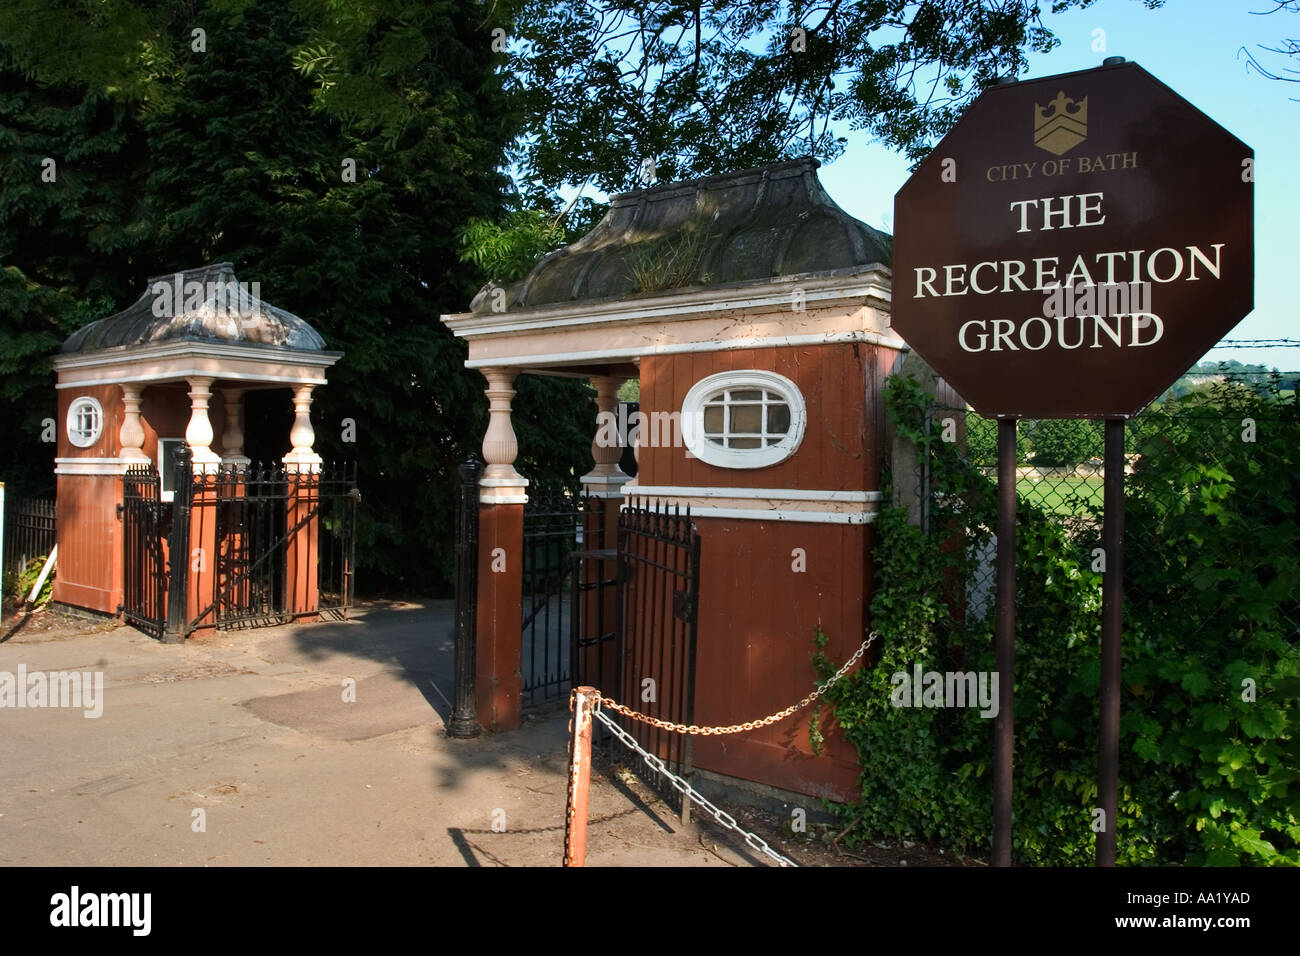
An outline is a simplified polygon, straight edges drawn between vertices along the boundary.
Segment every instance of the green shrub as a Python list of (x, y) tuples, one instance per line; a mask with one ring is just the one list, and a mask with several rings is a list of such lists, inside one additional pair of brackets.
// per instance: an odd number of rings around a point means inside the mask
[[(1224, 394), (1212, 405), (1166, 409), (1134, 431), (1151, 436), (1128, 489), (1118, 862), (1130, 864), (1300, 864), (1295, 710), (1300, 612), (1300, 534), (1296, 522), (1300, 469), (1300, 434), (1294, 401)], [(826, 703), (860, 757), (862, 800), (836, 810), (856, 826), (846, 839), (851, 843), (882, 836), (934, 840), (960, 851), (987, 852), (991, 831), (993, 722), (975, 709), (895, 708), (890, 702), (892, 673), (921, 669), (993, 671), (993, 615), (968, 614), (965, 591), (977, 550), (996, 525), (994, 486), (952, 445), (924, 432), (929, 399), (912, 381), (895, 377), (885, 387), (892, 422), (930, 458), (935, 491), (930, 536), (908, 523), (905, 509), (883, 508), (875, 526), (876, 577), (870, 617), (884, 644), (874, 668), (862, 668), (826, 692)], [(1076, 526), (1072, 536), (1058, 519), (1022, 499), (1018, 510), (1015, 720), (1014, 857), (1024, 864), (1091, 864), (1095, 853), (1092, 813), (1096, 800), (1101, 575), (1090, 570), (1100, 525)], [(825, 677), (833, 670), (819, 632), (813, 660)], [(1256, 441), (1241, 441), (1243, 417), (1257, 421)]]
[[(16, 602), (20, 603), (25, 601), (38, 580), (48, 556), (42, 555), (29, 560), (17, 577), (17, 586), (14, 593)], [(51, 570), (33, 606), (41, 606), (47, 603), (51, 597), (55, 571)]]

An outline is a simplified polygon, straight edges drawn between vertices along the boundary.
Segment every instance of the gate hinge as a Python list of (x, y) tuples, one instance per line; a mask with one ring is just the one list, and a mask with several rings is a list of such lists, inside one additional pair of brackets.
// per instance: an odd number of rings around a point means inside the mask
[(116, 504), (116, 516), (117, 520), (121, 520), (123, 515), (124, 509), (124, 504), (120, 502)]

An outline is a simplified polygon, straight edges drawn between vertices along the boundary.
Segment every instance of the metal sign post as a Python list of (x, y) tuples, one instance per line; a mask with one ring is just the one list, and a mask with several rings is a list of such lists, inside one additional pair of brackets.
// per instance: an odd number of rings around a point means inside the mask
[(1105, 419), (1104, 551), (1096, 859), (1101, 867), (1115, 864), (1120, 716), (1124, 490), (1124, 420), (1142, 411), (1253, 308), (1253, 150), (1139, 66), (1113, 56), (1096, 69), (991, 86), (977, 98), (896, 195), (891, 325), (980, 415), (999, 419), (997, 665), (1000, 677), (994, 770), (994, 864), (1010, 865), (1015, 601), (1015, 431), (1017, 418)]
[(1102, 814), (1096, 844), (1096, 866), (1114, 866), (1116, 851), (1121, 670), (1124, 504), (1124, 419), (1105, 420), (1103, 553), (1105, 560), (1103, 586), (1099, 725), (1098, 804)]
[(995, 725), (993, 862), (994, 866), (1010, 866), (1012, 861), (1011, 801), (1013, 789), (1015, 590), (1016, 562), (1016, 448), (1017, 420), (1013, 418), (998, 421), (998, 488), (996, 610), (995, 654), (999, 683), (999, 707)]

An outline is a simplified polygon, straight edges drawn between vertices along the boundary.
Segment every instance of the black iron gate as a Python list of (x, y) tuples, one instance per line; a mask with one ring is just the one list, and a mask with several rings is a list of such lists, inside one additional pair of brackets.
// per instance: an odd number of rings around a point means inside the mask
[[(339, 615), (352, 606), (354, 569), (356, 504), (360, 500), (355, 463), (329, 464), (316, 470), (279, 465), (239, 467), (224, 464), (213, 474), (195, 475), (192, 487), (194, 507), (213, 509), (215, 522), (216, 566), (210, 606), (198, 615), (192, 626), (200, 625), (211, 612), (219, 629), (283, 624), (306, 614)], [(308, 606), (296, 606), (290, 588), (291, 549), (304, 551), (315, 559), (315, 600)]]
[(281, 467), (255, 466), (241, 472), (223, 467), (222, 471), (202, 483), (213, 490), (216, 513), (216, 567), (214, 604), (216, 624), (221, 628), (273, 625), (290, 621), (285, 594), (285, 576), (289, 533), (287, 518), (291, 476)]
[(573, 638), (572, 634), (575, 608), (572, 572), (572, 557), (603, 533), (604, 499), (557, 492), (531, 495), (524, 511), (523, 541), (521, 647), (522, 707), (533, 708), (566, 699), (572, 684)]
[[(315, 471), (269, 466), (221, 465), (216, 471), (189, 475), (188, 456), (180, 456), (173, 502), (163, 502), (158, 472), (151, 466), (134, 466), (125, 474), (122, 512), (124, 547), (124, 616), (146, 632), (159, 637), (167, 627), (168, 594), (176, 596), (178, 607), (188, 600), (193, 575), (200, 575), (200, 610), (194, 618), (171, 623), (178, 639), (202, 624), (222, 629), (283, 623), (303, 615), (340, 616), (353, 604), (356, 508), (360, 499), (355, 463), (325, 466)], [(310, 599), (305, 606), (290, 595), (290, 560), (297, 558), (303, 575), (310, 575), (314, 590), (303, 589)], [(198, 528), (215, 543), (215, 555), (208, 556), (190, 540), (191, 528)], [(164, 561), (165, 551), (176, 550), (180, 560)], [(181, 515), (179, 528), (172, 518)]]
[[(616, 526), (606, 526), (606, 500), (586, 495), (532, 495), (524, 513), (521, 664), (523, 708), (562, 701), (574, 684), (590, 686), (646, 715), (686, 725), (694, 721), (695, 664), (700, 570), (700, 538), (689, 511), (632, 500), (619, 512)], [(641, 745), (664, 760), (673, 772), (688, 777), (692, 767), (691, 739), (637, 722), (625, 725)], [(684, 817), (689, 812), (677, 791), (663, 781), (648, 779)]]
[[(688, 510), (632, 500), (620, 512), (618, 526), (618, 563), (619, 573), (617, 631), (618, 684), (612, 695), (628, 707), (659, 720), (688, 725), (694, 723), (696, 650), (700, 571), (700, 537)], [(624, 727), (645, 750), (658, 756), (674, 774), (689, 779), (692, 773), (692, 736), (663, 730), (642, 722), (620, 717)], [(651, 774), (639, 759), (634, 767), (686, 821), (689, 817), (689, 804), (684, 796), (657, 774)]]
[(131, 466), (124, 474), (124, 499), (120, 510), (123, 526), (124, 553), (123, 574), (124, 593), (123, 616), (138, 628), (154, 637), (161, 637), (165, 621), (165, 608), (168, 578), (163, 547), (170, 510), (161, 500), (161, 484), (158, 471), (151, 465)]

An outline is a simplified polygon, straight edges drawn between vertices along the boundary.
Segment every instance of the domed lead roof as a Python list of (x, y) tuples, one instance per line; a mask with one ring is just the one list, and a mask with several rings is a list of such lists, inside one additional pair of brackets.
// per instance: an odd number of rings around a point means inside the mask
[(65, 354), (179, 341), (264, 345), (303, 351), (322, 351), (326, 343), (306, 321), (255, 296), (257, 289), (238, 284), (231, 262), (222, 262), (183, 272), (151, 277), (145, 292), (137, 301), (119, 313), (94, 321), (69, 337), (60, 350)]
[(875, 264), (888, 265), (892, 258), (891, 237), (849, 216), (826, 194), (817, 177), (818, 161), (807, 158), (739, 172), (633, 191), (613, 196), (607, 214), (586, 236), (544, 257), (525, 278), (503, 288), (491, 282), (477, 294), (470, 308), (477, 314), (498, 311), (665, 294), (678, 290), (773, 280), (790, 276), (848, 271)]

